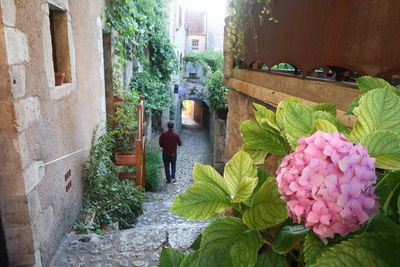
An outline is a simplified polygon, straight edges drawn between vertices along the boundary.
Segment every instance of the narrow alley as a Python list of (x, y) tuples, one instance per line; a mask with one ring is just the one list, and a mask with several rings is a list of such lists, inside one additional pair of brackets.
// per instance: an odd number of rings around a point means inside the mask
[(138, 222), (134, 228), (120, 231), (115, 230), (101, 236), (94, 234), (79, 235), (72, 233), (68, 234), (66, 238), (55, 255), (50, 266), (100, 266), (135, 266), (146, 267), (157, 266), (159, 255), (163, 246), (171, 247), (186, 252), (197, 236), (208, 223), (201, 221), (197, 222), (191, 221), (178, 217), (169, 211), (172, 202), (175, 195), (182, 193), (193, 183), (192, 176), (193, 163), (211, 164), (211, 146), (206, 131), (193, 123), (184, 125), (181, 134), (183, 145), (178, 149), (177, 171), (176, 176), (177, 182), (173, 184), (164, 184), (159, 192), (146, 192), (147, 201), (145, 205), (145, 213), (139, 217)]

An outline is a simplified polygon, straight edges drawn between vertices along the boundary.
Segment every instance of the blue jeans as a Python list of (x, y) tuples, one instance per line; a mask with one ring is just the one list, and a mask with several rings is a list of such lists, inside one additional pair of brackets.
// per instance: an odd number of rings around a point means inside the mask
[(171, 180), (175, 179), (176, 167), (176, 162), (177, 156), (175, 155), (170, 155), (163, 153), (163, 161), (166, 177), (167, 182), (171, 182)]

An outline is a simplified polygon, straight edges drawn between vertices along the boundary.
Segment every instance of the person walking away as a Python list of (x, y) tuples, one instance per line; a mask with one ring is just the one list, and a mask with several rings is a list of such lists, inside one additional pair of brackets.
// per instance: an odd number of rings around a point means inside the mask
[(163, 152), (163, 156), (162, 154), (163, 161), (166, 177), (166, 183), (176, 182), (175, 174), (176, 172), (177, 148), (177, 146), (181, 146), (182, 142), (179, 135), (173, 131), (174, 123), (170, 121), (167, 125), (168, 126), (168, 130), (162, 133), (159, 138), (159, 144), (161, 148), (162, 146)]

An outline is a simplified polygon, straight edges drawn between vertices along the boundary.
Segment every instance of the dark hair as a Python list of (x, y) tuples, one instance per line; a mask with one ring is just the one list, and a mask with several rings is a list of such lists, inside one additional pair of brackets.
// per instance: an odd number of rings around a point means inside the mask
[(174, 127), (174, 123), (170, 121), (169, 121), (167, 125), (169, 129), (172, 129)]

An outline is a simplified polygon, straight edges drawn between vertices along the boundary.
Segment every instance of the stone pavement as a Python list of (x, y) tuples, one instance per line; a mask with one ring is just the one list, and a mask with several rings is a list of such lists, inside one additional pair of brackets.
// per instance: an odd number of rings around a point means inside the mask
[(116, 230), (100, 236), (95, 234), (81, 235), (70, 233), (60, 246), (51, 263), (50, 267), (69, 266), (92, 266), (101, 267), (124, 266), (150, 267), (157, 266), (159, 255), (163, 246), (168, 246), (186, 252), (197, 236), (209, 222), (193, 222), (179, 217), (168, 211), (176, 194), (182, 193), (193, 183), (192, 172), (194, 162), (205, 164), (211, 164), (211, 146), (206, 132), (194, 125), (190, 125), (183, 128), (181, 136), (183, 144), (178, 151), (177, 171), (176, 176), (177, 182), (173, 184), (164, 184), (159, 192), (146, 193), (148, 201), (144, 204), (145, 210), (144, 214), (138, 218), (138, 222), (134, 228), (120, 231)]

